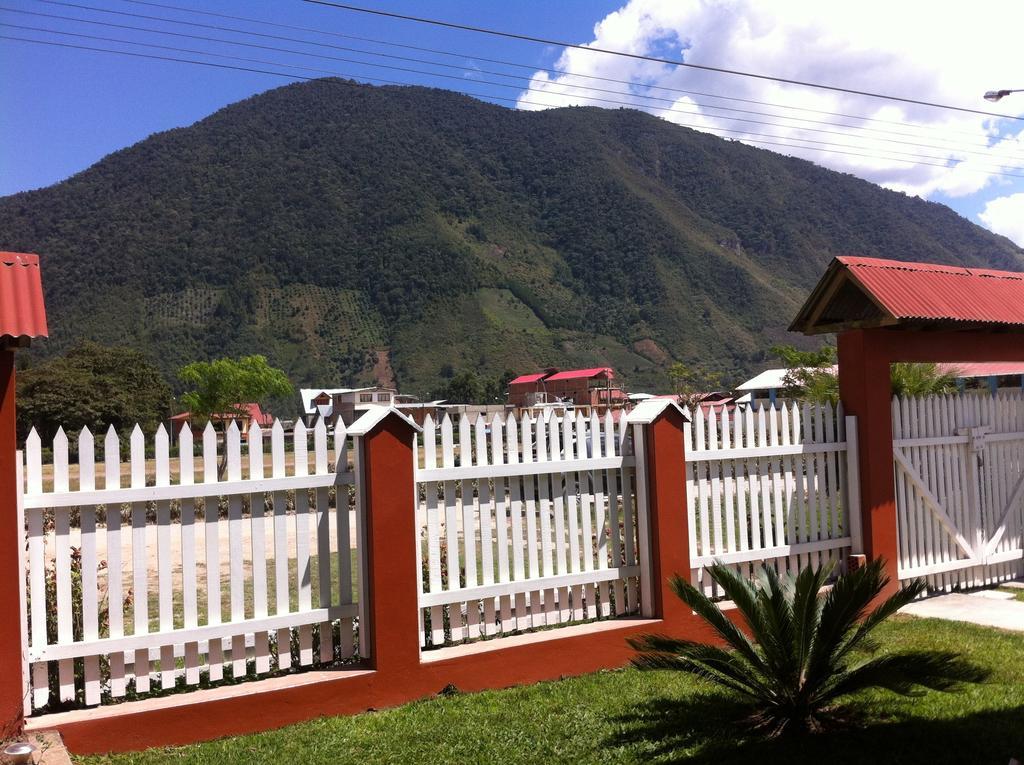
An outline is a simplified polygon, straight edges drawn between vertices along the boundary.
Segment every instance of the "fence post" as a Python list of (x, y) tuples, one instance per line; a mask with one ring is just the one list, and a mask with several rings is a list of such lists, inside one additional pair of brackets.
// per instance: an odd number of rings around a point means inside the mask
[(360, 652), (375, 669), (391, 672), (409, 669), (419, 664), (419, 641), (417, 544), (415, 476), (416, 458), (413, 447), (415, 433), (422, 430), (394, 408), (374, 407), (361, 416), (348, 431), (354, 445), (357, 515), (360, 540)]
[(19, 527), (19, 516), (18, 453), (16, 449), (15, 382), (14, 351), (0, 346), (0, 669), (0, 741), (19, 733), (23, 725), (25, 696), (23, 667), (24, 663), (23, 625), (24, 617), (21, 608), (24, 584), (24, 571), (21, 567), (23, 530)]
[(863, 533), (862, 526), (860, 485), (859, 448), (856, 416), (848, 415), (845, 418), (846, 461), (846, 503), (852, 554), (857, 555), (863, 554)]
[(862, 552), (869, 561), (883, 559), (890, 582), (885, 594), (894, 593), (898, 586), (898, 529), (893, 462), (893, 440), (890, 373), (890, 360), (884, 339), (886, 330), (852, 330), (838, 334), (838, 374), (841, 400), (846, 414), (857, 416), (860, 508), (862, 527)]
[(633, 429), (636, 464), (638, 511), (638, 528), (641, 556), (641, 615), (661, 618), (671, 627), (680, 625), (692, 616), (689, 608), (674, 595), (668, 585), (669, 578), (676, 573), (686, 580), (690, 580), (689, 536), (686, 503), (684, 424), (689, 420), (682, 409), (671, 399), (652, 399), (639, 404), (627, 417)]

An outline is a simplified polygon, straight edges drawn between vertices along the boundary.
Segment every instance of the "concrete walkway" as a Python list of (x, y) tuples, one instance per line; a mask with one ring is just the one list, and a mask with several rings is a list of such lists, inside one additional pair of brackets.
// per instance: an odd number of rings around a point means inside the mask
[[(967, 622), (1014, 631), (1024, 632), (1024, 602), (1015, 600), (1013, 592), (1005, 592), (994, 589), (990, 589), (967, 593), (950, 593), (916, 601), (902, 608), (900, 612), (915, 616)], [(1013, 582), (1000, 585), (1024, 591), (1024, 583)]]

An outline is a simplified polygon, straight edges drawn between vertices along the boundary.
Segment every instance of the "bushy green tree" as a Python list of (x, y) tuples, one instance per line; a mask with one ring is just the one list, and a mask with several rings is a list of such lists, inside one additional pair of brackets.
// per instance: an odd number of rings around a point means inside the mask
[(514, 372), (507, 370), (500, 376), (482, 375), (474, 371), (463, 371), (454, 374), (445, 386), (434, 391), (431, 397), (437, 399), (444, 399), (450, 403), (467, 404), (493, 404), (503, 402), (509, 381), (515, 376)]
[(724, 646), (649, 634), (629, 641), (641, 653), (632, 662), (643, 670), (670, 669), (697, 675), (735, 693), (749, 705), (753, 723), (771, 735), (814, 731), (827, 723), (845, 697), (864, 689), (879, 688), (907, 696), (924, 689), (950, 691), (964, 682), (980, 682), (987, 673), (965, 662), (953, 652), (910, 650), (872, 655), (878, 647), (870, 635), (883, 621), (924, 592), (925, 583), (920, 579), (879, 603), (878, 599), (888, 583), (881, 559), (840, 577), (824, 592), (832, 567), (806, 567), (794, 578), (781, 579), (772, 567), (763, 567), (761, 581), (752, 582), (721, 563), (708, 567), (707, 572), (737, 609), (750, 636), (701, 591), (679, 576), (671, 578), (672, 591), (710, 627)]
[(671, 392), (676, 395), (680, 405), (692, 411), (700, 404), (706, 394), (720, 389), (722, 383), (720, 374), (708, 370), (702, 367), (689, 366), (680, 362), (676, 362), (669, 367), (667, 371)]
[(146, 432), (152, 432), (170, 412), (172, 397), (170, 388), (148, 357), (138, 350), (122, 347), (108, 347), (92, 342), (82, 342), (71, 348), (66, 354), (29, 367), (17, 374), (17, 400), (19, 437), (24, 439), (33, 426), (46, 443), (51, 439), (61, 425), (71, 435), (85, 426), (97, 434), (112, 425), (119, 430), (128, 430), (138, 423)]
[(194, 362), (182, 368), (178, 377), (192, 388), (180, 396), (181, 402), (196, 419), (207, 420), (216, 415), (244, 415), (242, 405), (252, 402), (263, 404), (270, 398), (281, 398), (292, 394), (293, 388), (286, 375), (282, 370), (271, 367), (264, 356), (252, 355), (236, 359), (224, 358), (206, 362)]

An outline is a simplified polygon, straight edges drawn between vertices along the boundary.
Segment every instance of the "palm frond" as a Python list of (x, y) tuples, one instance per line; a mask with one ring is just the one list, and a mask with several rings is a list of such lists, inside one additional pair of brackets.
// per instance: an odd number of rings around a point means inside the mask
[(988, 671), (964, 660), (960, 655), (953, 652), (919, 651), (905, 651), (875, 658), (836, 676), (822, 688), (819, 702), (826, 703), (845, 695), (868, 688), (880, 687), (902, 695), (914, 695), (926, 689), (941, 691), (953, 690), (966, 683), (976, 683), (984, 681), (988, 676)]
[[(764, 663), (751, 642), (738, 626), (731, 621), (721, 610), (717, 604), (712, 601), (701, 591), (677, 575), (673, 575), (669, 582), (673, 592), (708, 624), (727, 644), (740, 653), (753, 665), (761, 671), (766, 671)], [(734, 580), (727, 578), (719, 582), (728, 597), (730, 593), (729, 588), (734, 585)], [(708, 569), (714, 578), (715, 565)]]
[(633, 658), (632, 664), (640, 670), (672, 669), (687, 672), (727, 687), (753, 699), (762, 698), (771, 694), (771, 689), (762, 682), (758, 682), (758, 677), (736, 652), (709, 645), (694, 643), (680, 653), (658, 652), (645, 652)]

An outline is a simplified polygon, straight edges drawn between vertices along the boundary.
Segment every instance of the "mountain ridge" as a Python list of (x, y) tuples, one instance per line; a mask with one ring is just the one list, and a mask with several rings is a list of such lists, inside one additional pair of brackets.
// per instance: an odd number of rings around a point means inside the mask
[(156, 134), (53, 186), (0, 199), (2, 248), (41, 254), (53, 337), (40, 352), (57, 353), (80, 337), (148, 349), (168, 377), (191, 359), (262, 352), (300, 384), (327, 385), (369, 382), (389, 365), (400, 387), (423, 395), (463, 369), (492, 375), (544, 366), (614, 366), (631, 385), (664, 388), (664, 369), (675, 359), (738, 376), (763, 363), (770, 344), (791, 340), (784, 327), (835, 253), (1024, 270), (1024, 251), (938, 204), (903, 195), (816, 165), (684, 128), (638, 111), (574, 107), (536, 112), (516, 111), (449, 92), (417, 87), (374, 87), (327, 79), (276, 88), (223, 108), (193, 125)]

